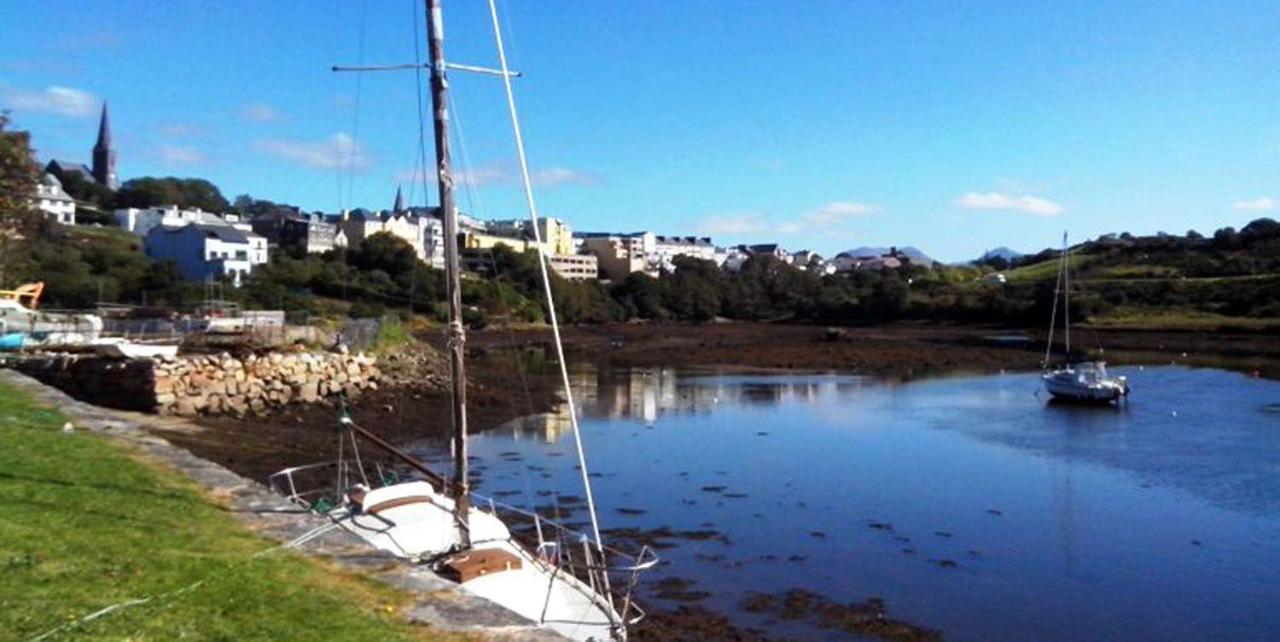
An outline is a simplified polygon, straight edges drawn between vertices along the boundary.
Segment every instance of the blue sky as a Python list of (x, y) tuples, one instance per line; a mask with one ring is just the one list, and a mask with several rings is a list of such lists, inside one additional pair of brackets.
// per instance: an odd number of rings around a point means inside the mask
[[(842, 2), (504, 0), (511, 64), (526, 74), (516, 88), (542, 210), (582, 229), (713, 235), (718, 243), (774, 241), (828, 253), (862, 245), (915, 245), (943, 260), (962, 260), (1001, 244), (1028, 251), (1054, 245), (1064, 228), (1078, 239), (1108, 232), (1205, 231), (1277, 214), (1280, 186), (1280, 2)], [(230, 197), (243, 193), (323, 210), (389, 207), (397, 184), (414, 184), (418, 139), (414, 73), (333, 74), (330, 65), (412, 62), (420, 0), (281, 2), (82, 2), (7, 0), (0, 29), (0, 107), (12, 109), (16, 126), (31, 130), (41, 158), (89, 159), (100, 100), (109, 99), (122, 177), (168, 175), (209, 177)], [(489, 219), (524, 216), (501, 86), (496, 78), (452, 74), (452, 83), (466, 154), (458, 159), (467, 184), (460, 205)], [(497, 64), (485, 4), (446, 0), (446, 55), (456, 63)], [(418, 183), (412, 201), (425, 201)]]

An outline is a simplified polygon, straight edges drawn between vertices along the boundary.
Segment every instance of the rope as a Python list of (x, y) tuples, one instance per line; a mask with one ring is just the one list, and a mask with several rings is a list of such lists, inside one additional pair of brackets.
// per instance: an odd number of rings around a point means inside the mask
[[(57, 634), (73, 629), (128, 607), (173, 599), (202, 586), (208, 578), (196, 581), (184, 587), (156, 596), (132, 599), (110, 605), (74, 621), (62, 625), (32, 638), (27, 642), (39, 642)], [(258, 551), (241, 562), (243, 564), (279, 550), (297, 548), (338, 527), (336, 521), (317, 527), (290, 541)]]
[[(597, 515), (571, 387), (556, 313), (547, 263), (549, 259), (542, 249), (543, 242), (538, 225), (539, 219), (511, 82), (495, 0), (488, 0), (492, 22), (509, 112), (513, 129), (525, 195), (535, 238), (539, 249), (539, 263), (561, 375), (565, 390), (566, 399), (594, 538), (603, 566), (605, 558), (605, 551), (602, 543)], [(609, 596), (607, 573), (604, 573), (605, 594)]]

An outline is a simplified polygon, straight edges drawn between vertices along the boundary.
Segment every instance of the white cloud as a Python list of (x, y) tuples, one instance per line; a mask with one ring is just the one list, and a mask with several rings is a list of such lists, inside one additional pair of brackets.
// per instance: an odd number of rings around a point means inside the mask
[(92, 116), (97, 112), (98, 100), (90, 93), (74, 88), (59, 86), (50, 86), (41, 91), (33, 91), (11, 90), (4, 93), (3, 98), (7, 105), (19, 111), (41, 112), (79, 118)]
[(164, 145), (160, 145), (155, 148), (154, 153), (163, 163), (171, 165), (194, 165), (206, 163), (208, 159), (206, 155), (193, 147)]
[(955, 204), (960, 207), (967, 209), (1009, 210), (1040, 216), (1056, 216), (1064, 211), (1064, 207), (1060, 204), (1050, 200), (1029, 195), (1013, 196), (997, 192), (982, 193), (974, 192), (969, 192), (956, 199)]
[(797, 218), (781, 221), (771, 221), (761, 213), (751, 212), (733, 215), (714, 215), (704, 218), (699, 224), (697, 229), (701, 233), (711, 235), (739, 235), (769, 233), (786, 235), (829, 232), (837, 230), (852, 218), (881, 211), (882, 207), (849, 201), (833, 201), (802, 213)]
[[(509, 163), (485, 165), (469, 169), (455, 169), (454, 176), (456, 184), (477, 187), (496, 185), (520, 185), (519, 170)], [(592, 185), (598, 182), (595, 176), (581, 171), (559, 166), (555, 166), (546, 169), (532, 170), (530, 177), (532, 184), (536, 187), (549, 187), (561, 185)], [(414, 182), (424, 180), (423, 171), (403, 170), (396, 173), (396, 180), (403, 182)], [(426, 174), (426, 180), (434, 183), (436, 174), (432, 171)]]
[(283, 139), (267, 139), (255, 141), (253, 145), (258, 151), (309, 167), (321, 169), (350, 168), (357, 170), (367, 169), (373, 162), (373, 158), (346, 133), (337, 133), (327, 140), (317, 141), (310, 141)]
[(1262, 197), (1254, 199), (1234, 202), (1231, 207), (1236, 210), (1247, 211), (1268, 211), (1276, 209), (1277, 204), (1274, 199), (1267, 197)]
[(706, 217), (698, 224), (697, 230), (700, 234), (713, 235), (739, 235), (754, 234), (769, 231), (771, 227), (760, 213), (749, 212), (740, 214), (724, 215), (714, 215)]
[(264, 123), (277, 122), (283, 120), (283, 114), (276, 109), (264, 103), (250, 103), (242, 106), (240, 110), (240, 114), (242, 118), (248, 121), (256, 123)]
[(573, 169), (558, 166), (545, 169), (531, 171), (530, 181), (536, 186), (551, 186), (568, 184), (589, 185), (596, 183), (597, 179), (592, 175)]
[(204, 129), (197, 125), (185, 123), (171, 123), (160, 126), (158, 130), (161, 135), (175, 138), (195, 136), (203, 133)]
[(799, 220), (783, 225), (784, 231), (790, 233), (833, 228), (855, 217), (880, 211), (880, 207), (866, 204), (846, 201), (833, 201), (802, 214)]

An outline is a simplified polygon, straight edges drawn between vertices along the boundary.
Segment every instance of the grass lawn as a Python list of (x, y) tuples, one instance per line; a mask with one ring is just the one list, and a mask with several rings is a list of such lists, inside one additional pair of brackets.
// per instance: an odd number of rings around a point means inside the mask
[(182, 476), (133, 458), (123, 445), (85, 431), (63, 434), (64, 418), (55, 411), (39, 407), (13, 389), (0, 385), (0, 570), (0, 639), (26, 640), (120, 602), (150, 598), (147, 603), (125, 607), (44, 639), (219, 640), (459, 640), (463, 638), (403, 623), (397, 614), (406, 604), (402, 595), (373, 581), (337, 570), (320, 561), (283, 551), (252, 557), (275, 544), (248, 531)]
[(1183, 308), (1153, 308), (1134, 306), (1119, 306), (1106, 315), (1090, 318), (1084, 327), (1142, 329), (1157, 330), (1235, 330), (1260, 331), (1280, 329), (1280, 319), (1264, 318), (1236, 317)]

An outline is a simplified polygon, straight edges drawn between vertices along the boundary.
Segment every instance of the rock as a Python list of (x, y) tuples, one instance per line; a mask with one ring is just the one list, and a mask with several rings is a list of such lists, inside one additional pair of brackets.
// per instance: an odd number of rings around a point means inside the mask
[(316, 382), (308, 382), (300, 385), (297, 392), (299, 399), (304, 402), (308, 403), (312, 403), (316, 401), (320, 398), (319, 387)]

